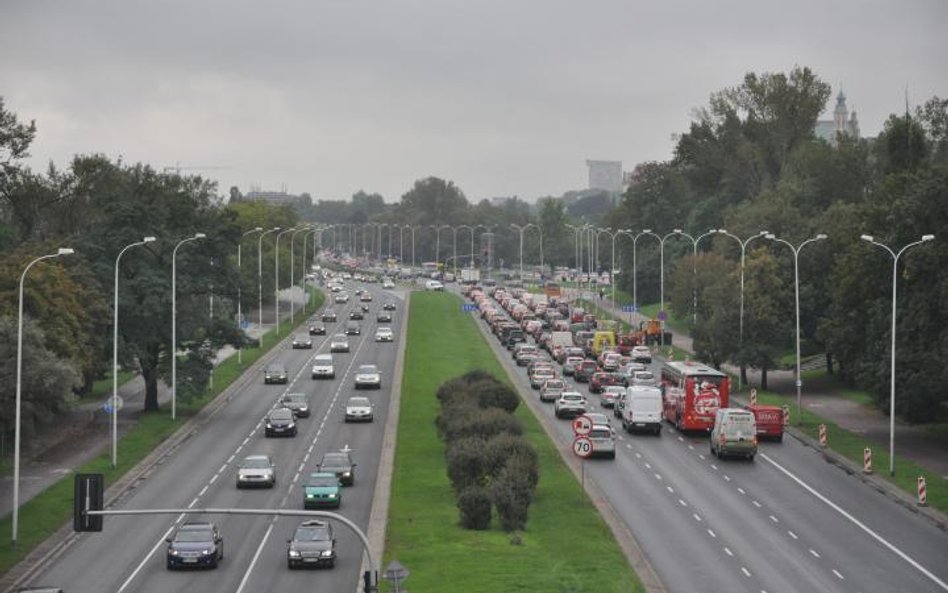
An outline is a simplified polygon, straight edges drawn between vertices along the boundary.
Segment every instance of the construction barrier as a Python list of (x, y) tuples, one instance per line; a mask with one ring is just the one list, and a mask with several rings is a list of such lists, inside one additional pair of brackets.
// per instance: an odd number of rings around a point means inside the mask
[(828, 439), (827, 436), (827, 430), (825, 424), (820, 424), (818, 428), (819, 430), (819, 442), (821, 447), (826, 448)]
[(751, 388), (750, 393), (750, 405), (755, 406), (753, 405), (757, 405), (757, 389), (755, 388)]
[(864, 450), (864, 467), (863, 472), (866, 474), (873, 474), (872, 463), (872, 456), (871, 449), (867, 446)]
[(783, 413), (783, 426), (789, 426), (790, 422), (790, 406), (787, 404), (785, 404), (782, 409)]
[(917, 479), (918, 487), (917, 485), (918, 493), (918, 506), (927, 506), (926, 480), (924, 476), (919, 476)]

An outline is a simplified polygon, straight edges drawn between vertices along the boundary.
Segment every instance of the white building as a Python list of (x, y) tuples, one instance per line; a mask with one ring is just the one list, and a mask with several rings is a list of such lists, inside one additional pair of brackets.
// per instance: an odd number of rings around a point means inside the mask
[(837, 101), (832, 120), (817, 120), (814, 132), (817, 137), (826, 141), (831, 145), (835, 147), (837, 144), (837, 138), (840, 133), (855, 138), (860, 138), (860, 133), (859, 126), (855, 109), (850, 113), (848, 110), (844, 93), (840, 91), (837, 96)]
[(586, 164), (589, 170), (589, 178), (588, 189), (595, 189), (604, 190), (616, 195), (622, 193), (623, 185), (622, 161), (614, 161), (586, 160)]

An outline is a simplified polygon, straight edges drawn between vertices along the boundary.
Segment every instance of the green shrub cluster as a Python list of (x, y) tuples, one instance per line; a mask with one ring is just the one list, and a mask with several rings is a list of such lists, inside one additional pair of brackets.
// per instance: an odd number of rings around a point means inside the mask
[(436, 396), (441, 405), (441, 412), (435, 422), (445, 444), (447, 472), (456, 493), (461, 525), (468, 529), (488, 529), (492, 518), (492, 510), (496, 509), (501, 526), (507, 531), (521, 530), (525, 527), (529, 509), (539, 478), (539, 459), (533, 447), (522, 435), (522, 427), (513, 414), (519, 404), (519, 398), (513, 390), (484, 371), (474, 370), (460, 377), (448, 380), (439, 387)]

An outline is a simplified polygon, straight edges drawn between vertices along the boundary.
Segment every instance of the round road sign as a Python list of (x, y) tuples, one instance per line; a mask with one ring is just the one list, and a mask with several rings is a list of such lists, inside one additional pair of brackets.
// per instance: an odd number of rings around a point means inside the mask
[(587, 415), (580, 415), (573, 419), (572, 424), (572, 428), (575, 435), (584, 436), (589, 434), (592, 429), (592, 421)]
[(573, 452), (578, 456), (582, 458), (587, 458), (591, 456), (593, 451), (593, 445), (591, 440), (585, 436), (577, 436), (572, 443)]
[(111, 414), (115, 410), (121, 410), (124, 405), (124, 400), (119, 396), (117, 395), (113, 397), (111, 396), (104, 402), (103, 408), (106, 413)]

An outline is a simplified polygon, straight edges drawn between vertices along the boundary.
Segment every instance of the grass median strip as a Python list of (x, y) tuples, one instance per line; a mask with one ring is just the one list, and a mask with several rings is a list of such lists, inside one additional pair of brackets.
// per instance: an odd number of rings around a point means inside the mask
[(525, 405), (515, 412), (540, 458), (540, 479), (525, 532), (518, 533), (520, 544), (512, 543), (511, 535), (502, 531), (495, 516), (491, 530), (473, 532), (459, 527), (456, 500), (446, 473), (443, 442), (439, 439), (434, 422), (440, 408), (434, 393), (442, 382), (476, 368), (483, 369), (506, 383), (506, 375), (469, 314), (462, 313), (458, 298), (445, 293), (417, 293), (412, 296), (390, 512), (386, 536), (386, 562), (396, 558), (412, 572), (405, 585), (412, 590), (448, 592), (487, 591), (549, 592), (556, 591), (611, 593), (644, 590), (603, 520), (591, 505), (555, 448)]
[[(242, 363), (238, 365), (236, 356), (229, 357), (214, 369), (213, 386), (202, 396), (186, 402), (179, 401), (177, 406), (178, 420), (172, 421), (168, 410), (138, 414), (136, 425), (118, 441), (117, 467), (112, 469), (110, 452), (104, 453), (77, 470), (76, 473), (103, 473), (107, 488), (146, 457), (154, 448), (180, 428), (192, 416), (198, 412), (245, 372), (250, 365), (263, 356), (277, 343), (271, 338), (260, 348), (243, 349)], [(4, 574), (72, 518), (74, 477), (71, 473), (19, 507), (19, 537), (15, 548), (9, 540), (0, 546), (0, 574)], [(0, 519), (0, 534), (12, 533), (12, 514)], [(315, 312), (322, 304), (325, 296), (320, 292), (314, 292), (310, 302)], [(287, 320), (280, 324), (280, 337), (286, 337), (293, 328)], [(309, 316), (301, 315), (295, 325), (299, 326), (307, 322)]]

